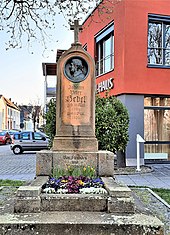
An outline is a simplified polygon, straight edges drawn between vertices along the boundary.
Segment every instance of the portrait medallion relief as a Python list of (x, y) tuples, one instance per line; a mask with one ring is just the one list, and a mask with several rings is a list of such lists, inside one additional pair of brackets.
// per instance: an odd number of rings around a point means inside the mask
[(77, 83), (81, 82), (86, 79), (87, 75), (88, 77), (89, 70), (87, 62), (81, 57), (75, 56), (67, 60), (65, 64), (64, 71), (66, 78), (72, 82)]

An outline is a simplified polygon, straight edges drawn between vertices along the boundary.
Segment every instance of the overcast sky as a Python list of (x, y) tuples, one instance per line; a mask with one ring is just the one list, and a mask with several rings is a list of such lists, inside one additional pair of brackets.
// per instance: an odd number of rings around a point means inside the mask
[[(42, 62), (55, 62), (56, 53), (57, 49), (68, 49), (73, 41), (73, 37), (74, 33), (67, 28), (63, 26), (63, 24), (67, 25), (66, 21), (65, 21), (61, 15), (59, 15), (56, 20), (57, 21), (57, 25), (56, 29), (52, 32), (54, 40), (53, 42), (49, 44), (49, 49), (43, 57), (43, 48), (38, 44), (34, 43), (33, 48), (29, 48), (35, 53), (31, 54), (26, 46), (21, 49), (11, 49), (6, 51), (6, 47), (5, 43), (7, 40), (7, 36), (4, 32), (0, 31), (0, 37), (1, 38), (0, 47), (0, 94), (7, 98), (11, 98), (14, 103), (21, 104), (35, 103), (39, 100), (39, 104), (43, 104), (44, 98), (44, 79), (42, 71)], [(52, 53), (51, 49), (55, 50)], [(56, 43), (56, 39), (58, 42)]]

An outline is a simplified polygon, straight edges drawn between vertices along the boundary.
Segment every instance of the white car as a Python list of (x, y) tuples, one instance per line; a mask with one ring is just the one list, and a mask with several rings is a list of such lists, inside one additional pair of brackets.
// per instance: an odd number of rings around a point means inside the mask
[(41, 132), (25, 131), (21, 131), (23, 132), (18, 132), (13, 134), (11, 146), (10, 147), (14, 154), (20, 154), (24, 152), (25, 151), (37, 151), (45, 149), (48, 149), (49, 141), (49, 140), (48, 136)]

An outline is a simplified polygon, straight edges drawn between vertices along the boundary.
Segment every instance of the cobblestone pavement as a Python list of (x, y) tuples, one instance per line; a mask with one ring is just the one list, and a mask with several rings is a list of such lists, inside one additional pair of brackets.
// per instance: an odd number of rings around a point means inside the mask
[(35, 174), (36, 168), (36, 156), (35, 152), (25, 152), (22, 154), (18, 155), (14, 155), (12, 151), (10, 150), (10, 146), (8, 145), (1, 145), (0, 148), (0, 179), (22, 180), (28, 181), (34, 179), (36, 172)]
[(131, 175), (116, 175), (116, 180), (117, 180), (126, 184), (129, 186), (145, 186), (153, 188), (163, 188), (170, 189), (170, 164), (149, 164), (153, 169), (153, 171), (149, 173), (141, 174), (140, 173)]

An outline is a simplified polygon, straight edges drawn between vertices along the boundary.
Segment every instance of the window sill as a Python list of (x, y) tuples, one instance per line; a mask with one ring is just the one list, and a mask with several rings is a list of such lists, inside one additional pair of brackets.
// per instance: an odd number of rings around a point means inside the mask
[(169, 66), (163, 65), (154, 65), (148, 64), (147, 67), (150, 68), (157, 68), (166, 69), (170, 69), (170, 64)]
[(114, 71), (114, 68), (109, 71), (99, 75), (96, 75), (96, 79), (102, 76)]

